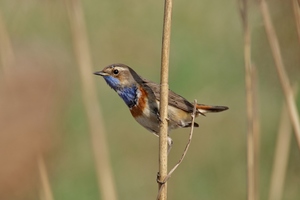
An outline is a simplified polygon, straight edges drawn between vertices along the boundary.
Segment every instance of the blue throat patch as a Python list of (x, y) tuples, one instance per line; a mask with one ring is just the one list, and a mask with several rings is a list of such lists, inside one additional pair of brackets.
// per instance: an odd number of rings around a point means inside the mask
[(122, 87), (119, 80), (116, 78), (109, 76), (104, 76), (104, 78), (108, 85), (117, 92), (120, 97), (122, 98), (129, 108), (134, 107), (132, 106), (136, 105), (137, 92), (137, 88), (136, 86), (126, 87)]
[(120, 81), (116, 78), (109, 76), (103, 76), (103, 77), (109, 86), (116, 91), (117, 89), (117, 88), (121, 87), (120, 85)]
[(117, 92), (121, 98), (122, 98), (129, 108), (130, 108), (136, 105), (137, 88), (134, 86), (130, 87), (120, 88)]

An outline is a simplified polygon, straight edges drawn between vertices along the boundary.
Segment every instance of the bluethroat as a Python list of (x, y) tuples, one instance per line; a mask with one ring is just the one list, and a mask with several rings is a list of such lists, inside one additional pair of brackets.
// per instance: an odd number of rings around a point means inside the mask
[[(93, 74), (102, 76), (110, 87), (116, 91), (126, 104), (135, 120), (141, 125), (153, 133), (158, 136), (159, 132), (160, 114), (159, 116), (160, 94), (160, 85), (151, 81), (144, 79), (128, 66), (124, 64), (113, 64), (106, 67), (101, 71), (96, 72)], [(168, 105), (168, 128), (169, 132), (173, 129), (190, 127), (192, 122), (191, 114), (192, 114), (194, 105), (183, 97), (169, 90)], [(201, 104), (196, 104), (196, 116), (203, 115), (210, 112), (219, 112), (229, 109), (225, 106), (213, 106)], [(169, 151), (172, 144), (172, 140), (169, 136), (168, 139)], [(194, 127), (199, 127), (198, 123), (194, 123)]]

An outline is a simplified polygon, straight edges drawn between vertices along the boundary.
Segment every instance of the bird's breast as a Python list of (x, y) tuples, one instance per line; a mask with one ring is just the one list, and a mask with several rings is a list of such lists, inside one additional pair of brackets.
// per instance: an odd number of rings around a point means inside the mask
[(137, 101), (136, 105), (131, 108), (130, 107), (130, 112), (137, 122), (148, 130), (152, 132), (154, 132), (158, 133), (159, 129), (159, 125), (158, 120), (156, 113), (152, 110), (150, 105), (151, 103), (148, 98), (148, 94), (146, 90), (140, 86), (137, 91)]
[(139, 86), (136, 91), (136, 100), (135, 105), (130, 108), (130, 111), (133, 117), (138, 117), (142, 115), (149, 115), (148, 111), (150, 110), (146, 108), (148, 105), (147, 92), (140, 86)]

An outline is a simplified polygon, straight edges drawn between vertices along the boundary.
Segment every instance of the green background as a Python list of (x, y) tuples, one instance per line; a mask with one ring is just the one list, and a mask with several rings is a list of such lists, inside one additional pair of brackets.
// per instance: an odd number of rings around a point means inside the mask
[[(246, 117), (245, 78), (243, 55), (243, 34), (237, 1), (180, 1), (174, 0), (173, 6), (169, 83), (170, 89), (190, 100), (197, 99), (199, 103), (229, 106), (229, 111), (197, 118), (200, 128), (195, 129), (190, 149), (184, 161), (168, 182), (169, 199), (246, 199), (247, 194), (246, 135), (247, 126)], [(46, 150), (45, 155), (51, 185), (55, 200), (100, 199), (98, 188), (88, 125), (83, 103), (80, 77), (72, 42), (70, 26), (64, 1), (14, 1), (0, 1), (0, 10), (14, 49), (16, 57), (38, 65), (29, 65), (33, 69), (38, 68), (57, 75), (61, 92), (57, 107), (60, 113), (56, 119), (58, 130), (52, 139), (54, 144)], [(111, 63), (123, 63), (130, 66), (143, 77), (159, 83), (160, 77), (160, 62), (163, 10), (163, 1), (154, 1), (86, 0), (82, 2), (87, 28), (94, 71), (100, 70)], [(108, 87), (102, 78), (91, 74), (90, 78), (96, 81), (99, 100), (103, 113), (111, 163), (119, 199), (155, 199), (157, 192), (156, 174), (158, 170), (158, 139), (134, 121), (126, 106), (113, 90)], [(250, 5), (250, 23), (251, 27), (253, 64), (257, 67), (257, 103), (260, 128), (260, 160), (259, 190), (261, 199), (267, 199), (269, 191), (275, 144), (284, 99), (268, 44), (258, 4), (254, 1)], [(300, 79), (300, 53), (291, 1), (269, 1), (272, 17), (278, 36), (287, 71), (292, 83)], [(284, 200), (300, 199), (300, 155), (293, 134), (283, 196)], [(188, 139), (189, 129), (182, 129), (171, 132), (174, 143), (169, 159), (169, 167), (173, 166), (179, 158)], [(33, 186), (21, 192), (16, 188), (11, 189), (5, 199), (39, 199), (38, 181)], [(26, 70), (26, 66), (19, 62), (18, 67)]]

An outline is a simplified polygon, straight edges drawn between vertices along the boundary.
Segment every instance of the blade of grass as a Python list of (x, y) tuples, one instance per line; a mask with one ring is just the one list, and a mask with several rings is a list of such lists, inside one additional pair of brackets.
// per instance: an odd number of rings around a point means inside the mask
[(105, 135), (105, 130), (100, 107), (98, 103), (96, 88), (93, 77), (92, 62), (90, 55), (83, 11), (80, 0), (65, 0), (71, 27), (71, 31), (73, 39), (73, 43), (80, 74), (81, 82), (82, 86), (83, 98), (89, 125), (94, 156), (96, 167), (97, 177), (99, 185), (99, 191), (101, 191), (102, 199), (107, 200), (116, 200), (117, 196), (113, 176), (112, 170), (110, 163), (109, 154)]
[(299, 150), (300, 148), (300, 123), (299, 116), (293, 93), (288, 76), (287, 75), (281, 54), (280, 48), (276, 34), (276, 33), (272, 24), (267, 4), (264, 0), (260, 0), (260, 7), (264, 23), (267, 36), (271, 49), (277, 72), (283, 91), (287, 106), (288, 111), (293, 127)]

